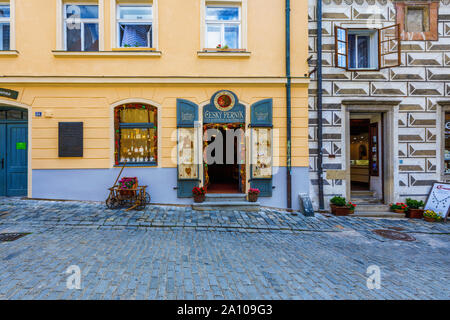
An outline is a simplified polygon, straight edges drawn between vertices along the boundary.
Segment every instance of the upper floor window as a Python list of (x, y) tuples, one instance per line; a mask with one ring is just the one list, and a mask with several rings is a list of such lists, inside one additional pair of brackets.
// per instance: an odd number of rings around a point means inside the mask
[(11, 50), (10, 49), (10, 31), (11, 23), (10, 6), (8, 2), (8, 4), (4, 4), (0, 3), (0, 50), (5, 51)]
[(345, 69), (350, 71), (357, 70), (378, 70), (391, 67), (399, 66), (401, 63), (400, 40), (398, 25), (378, 29), (354, 29), (335, 26), (335, 61), (336, 67)]
[(241, 10), (240, 6), (207, 5), (205, 18), (206, 28), (206, 35), (205, 39), (207, 48), (234, 49), (241, 49)]
[(155, 107), (143, 104), (126, 104), (115, 108), (115, 164), (117, 165), (125, 163), (139, 165), (157, 165), (157, 108)]
[(396, 11), (396, 15), (397, 23), (400, 27), (400, 32), (402, 40), (416, 41), (425, 40), (438, 40), (438, 13), (439, 3), (435, 1), (434, 2), (420, 1), (395, 1)]
[(65, 49), (68, 51), (99, 51), (99, 11), (97, 5), (64, 4), (64, 29)]
[(122, 48), (133, 47), (151, 48), (153, 45), (153, 9), (151, 5), (119, 5), (117, 12), (117, 25), (118, 47)]

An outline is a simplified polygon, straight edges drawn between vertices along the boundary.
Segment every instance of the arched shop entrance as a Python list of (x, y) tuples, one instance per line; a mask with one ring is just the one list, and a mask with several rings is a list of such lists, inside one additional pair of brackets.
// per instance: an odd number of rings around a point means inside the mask
[[(192, 188), (200, 185), (207, 186), (207, 193), (246, 193), (248, 188), (259, 188), (261, 197), (272, 197), (272, 113), (273, 103), (271, 98), (259, 101), (249, 107), (250, 117), (246, 118), (246, 108), (232, 91), (222, 90), (215, 93), (208, 104), (204, 105), (200, 116), (198, 105), (190, 101), (182, 99), (177, 99), (177, 125), (178, 131), (177, 158), (178, 176), (177, 191), (178, 197), (192, 197)], [(245, 143), (250, 143), (249, 147)]]
[(245, 106), (240, 103), (234, 93), (226, 90), (222, 90), (213, 95), (210, 103), (203, 108), (203, 183), (208, 189), (208, 193), (245, 193), (246, 189), (246, 173), (245, 126)]

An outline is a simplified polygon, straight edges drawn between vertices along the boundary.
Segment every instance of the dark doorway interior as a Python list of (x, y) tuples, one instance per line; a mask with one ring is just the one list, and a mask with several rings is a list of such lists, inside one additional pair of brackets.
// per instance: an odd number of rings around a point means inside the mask
[[(232, 164), (226, 164), (227, 154), (227, 146), (226, 131), (222, 126), (216, 129), (218, 129), (222, 135), (223, 141), (223, 163), (217, 163), (211, 164), (207, 166), (207, 173), (209, 177), (208, 193), (239, 193), (239, 179), (240, 175), (239, 167), (237, 159), (237, 150), (238, 152), (237, 138), (234, 139), (233, 148), (228, 148), (229, 151), (234, 150), (234, 160)], [(215, 150), (212, 152), (212, 156), (216, 157)], [(210, 143), (216, 141), (213, 136)]]
[(370, 119), (350, 119), (350, 132), (351, 176), (351, 190), (357, 191), (370, 190), (370, 179), (369, 166), (370, 148), (369, 135)]

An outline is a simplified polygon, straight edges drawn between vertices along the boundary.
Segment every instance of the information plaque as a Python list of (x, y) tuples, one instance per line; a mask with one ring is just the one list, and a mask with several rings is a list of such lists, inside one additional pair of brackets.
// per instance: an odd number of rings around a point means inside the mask
[(58, 141), (59, 151), (59, 157), (83, 157), (83, 122), (59, 122), (59, 137)]

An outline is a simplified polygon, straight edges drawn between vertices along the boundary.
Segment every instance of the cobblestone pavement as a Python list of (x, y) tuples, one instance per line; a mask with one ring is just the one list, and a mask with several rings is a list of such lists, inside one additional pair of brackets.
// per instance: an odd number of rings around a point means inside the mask
[[(272, 209), (264, 208), (259, 212), (198, 212), (186, 207), (164, 206), (152, 206), (143, 211), (106, 210), (103, 204), (91, 202), (56, 202), (0, 198), (0, 232), (32, 232), (15, 242), (0, 242), (0, 299), (330, 299), (450, 299), (450, 225), (446, 223), (427, 223), (421, 220), (338, 217), (319, 214), (312, 218)], [(385, 239), (373, 233), (374, 229), (396, 229), (414, 236), (417, 241), (409, 242)], [(69, 275), (65, 272), (72, 264), (81, 268), (81, 290), (68, 290), (66, 284)], [(381, 271), (381, 289), (367, 289), (367, 267), (377, 265)]]

